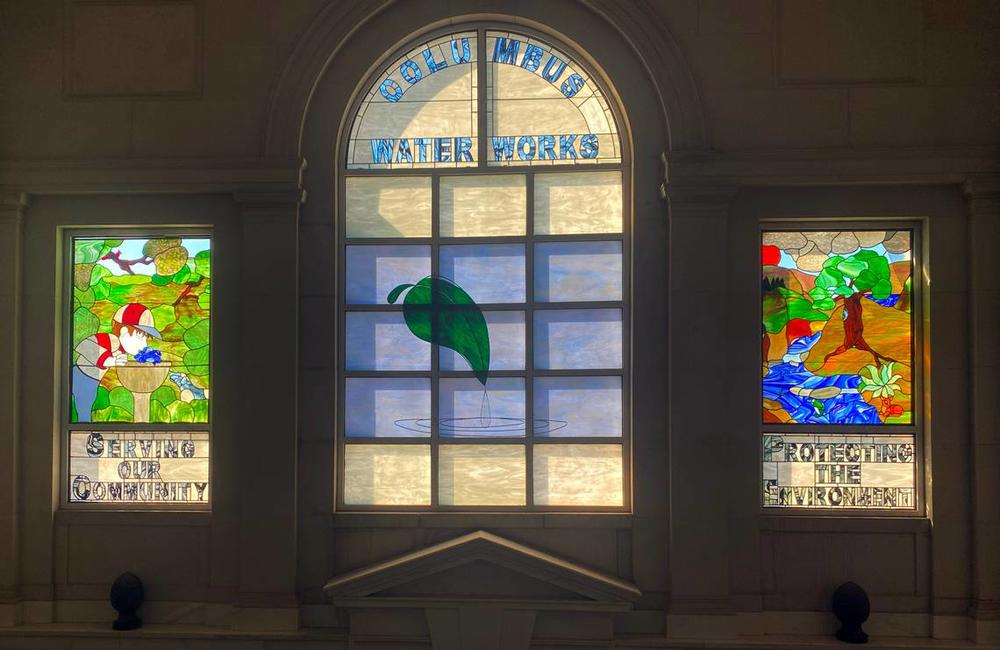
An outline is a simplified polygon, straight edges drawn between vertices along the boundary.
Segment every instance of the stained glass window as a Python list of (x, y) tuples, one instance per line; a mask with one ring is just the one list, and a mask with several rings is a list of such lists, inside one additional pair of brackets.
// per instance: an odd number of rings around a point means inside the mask
[(567, 51), (535, 35), (470, 27), (423, 40), (383, 67), (359, 103), (347, 137), (340, 236), (342, 256), (339, 506), (348, 509), (623, 509), (627, 507), (627, 291), (628, 245), (621, 145), (615, 116), (597, 79)]
[(208, 504), (211, 342), (211, 292), (212, 262), (211, 241), (206, 235), (139, 237), (121, 231), (98, 237), (88, 235), (70, 237), (70, 276), (67, 280), (69, 316), (66, 415), (69, 444), (68, 489), (70, 502), (139, 503), (155, 505), (183, 503)]
[(919, 375), (914, 353), (916, 313), (919, 309), (914, 280), (914, 229), (879, 230), (862, 228), (833, 230), (764, 230), (761, 242), (762, 281), (762, 442), (764, 506), (775, 507), (916, 509), (916, 443), (918, 416)]

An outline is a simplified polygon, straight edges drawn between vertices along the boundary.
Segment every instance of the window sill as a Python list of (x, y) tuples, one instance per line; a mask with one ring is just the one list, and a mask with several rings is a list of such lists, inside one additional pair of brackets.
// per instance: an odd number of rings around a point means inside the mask
[(522, 528), (577, 529), (581, 528), (628, 529), (633, 528), (633, 515), (617, 513), (477, 513), (448, 513), (444, 512), (408, 513), (377, 513), (340, 512), (332, 514), (334, 528), (486, 528)]
[(828, 515), (781, 513), (783, 514), (765, 514), (760, 517), (760, 530), (775, 532), (805, 532), (898, 533), (902, 532), (921, 533), (928, 534), (932, 526), (929, 518), (915, 516), (884, 516), (832, 514)]

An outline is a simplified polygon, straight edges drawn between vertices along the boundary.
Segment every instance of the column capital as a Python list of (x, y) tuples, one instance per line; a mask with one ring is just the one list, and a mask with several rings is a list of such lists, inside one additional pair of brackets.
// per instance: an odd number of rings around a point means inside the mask
[(739, 186), (734, 184), (715, 182), (672, 181), (666, 185), (666, 196), (669, 201), (672, 212), (693, 215), (705, 212), (716, 214), (721, 211), (727, 211), (739, 190)]
[(277, 216), (285, 214), (295, 214), (299, 205), (304, 204), (306, 200), (306, 193), (304, 188), (299, 185), (288, 184), (268, 187), (256, 187), (240, 189), (233, 192), (234, 201), (239, 205), (243, 214), (249, 216)]
[(10, 220), (19, 221), (22, 219), (25, 208), (30, 204), (30, 197), (27, 193), (19, 192), (0, 191), (0, 221), (6, 221)]
[(962, 185), (962, 193), (970, 200), (976, 200), (980, 199), (995, 200), (1000, 199), (1000, 176), (989, 174), (971, 176), (964, 181)]

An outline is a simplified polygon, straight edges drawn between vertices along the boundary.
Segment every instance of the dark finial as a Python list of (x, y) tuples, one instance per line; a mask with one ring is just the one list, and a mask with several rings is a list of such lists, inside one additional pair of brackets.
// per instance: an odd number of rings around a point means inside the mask
[(847, 582), (840, 585), (835, 591), (832, 598), (832, 606), (833, 612), (842, 624), (836, 634), (836, 638), (846, 643), (867, 643), (868, 637), (860, 625), (868, 619), (870, 612), (870, 602), (864, 589), (854, 582)]
[(120, 614), (111, 627), (115, 630), (132, 630), (141, 627), (142, 622), (135, 613), (144, 602), (144, 590), (141, 578), (130, 572), (125, 572), (120, 575), (111, 586), (110, 597), (111, 606)]

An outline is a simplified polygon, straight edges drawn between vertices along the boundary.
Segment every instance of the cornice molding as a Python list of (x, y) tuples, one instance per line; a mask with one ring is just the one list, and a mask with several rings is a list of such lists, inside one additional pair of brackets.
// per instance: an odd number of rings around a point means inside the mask
[(669, 166), (670, 184), (699, 183), (730, 184), (745, 187), (809, 186), (824, 185), (939, 184), (961, 185), (971, 178), (992, 177), (1000, 174), (1000, 147), (921, 147), (917, 148), (856, 149), (812, 149), (727, 152), (675, 151), (665, 153)]
[(234, 158), (185, 159), (0, 160), (0, 193), (24, 193), (36, 195), (119, 193), (170, 193), (185, 194), (230, 193), (244, 188), (289, 185), (297, 186), (300, 182), (302, 161), (293, 159)]

